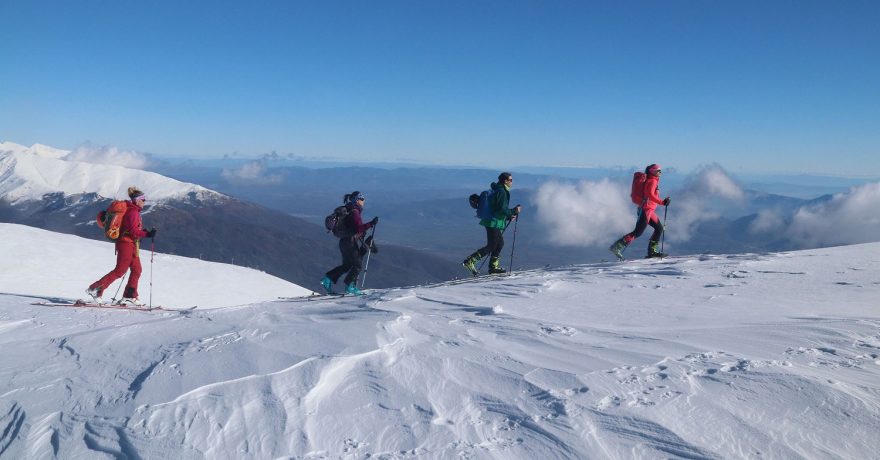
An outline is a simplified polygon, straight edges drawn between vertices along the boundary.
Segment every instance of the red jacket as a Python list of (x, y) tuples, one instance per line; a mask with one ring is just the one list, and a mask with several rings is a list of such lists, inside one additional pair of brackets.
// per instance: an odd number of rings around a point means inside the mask
[(130, 201), (126, 201), (127, 208), (120, 226), (120, 236), (117, 241), (124, 242), (136, 242), (141, 239), (146, 237), (147, 233), (142, 229), (141, 209), (136, 205)]
[(644, 203), (641, 208), (646, 212), (655, 210), (657, 206), (663, 204), (663, 200), (659, 196), (659, 177), (649, 174), (646, 179), (644, 191)]

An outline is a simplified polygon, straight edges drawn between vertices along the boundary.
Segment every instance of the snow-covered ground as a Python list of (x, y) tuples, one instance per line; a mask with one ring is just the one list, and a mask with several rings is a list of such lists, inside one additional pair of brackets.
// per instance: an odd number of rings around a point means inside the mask
[[(550, 459), (557, 458), (879, 458), (880, 429), (880, 243), (777, 254), (711, 255), (545, 269), (445, 286), (390, 289), (363, 297), (313, 301), (282, 301), (196, 311), (189, 315), (29, 306), (31, 298), (0, 294), (0, 457), (17, 458), (439, 458)], [(44, 276), (40, 271), (68, 255), (52, 253), (16, 266), (18, 279), (42, 278), (26, 292), (60, 296), (66, 277)], [(225, 285), (198, 288), (209, 306)], [(101, 271), (89, 268), (76, 288)]]
[[(114, 244), (20, 225), (0, 223), (0, 294), (16, 294), (46, 298), (74, 299), (87, 297), (86, 288), (114, 268), (116, 260)], [(143, 240), (140, 253), (142, 272), (139, 284), (140, 299), (153, 305), (171, 308), (185, 308), (196, 306), (200, 309), (239, 305), (284, 297), (310, 295), (312, 291), (268, 274), (248, 268), (159, 253), (151, 254), (149, 240)], [(104, 296), (107, 301), (118, 291), (116, 298), (120, 298), (124, 289), (121, 278), (109, 287)], [(156, 250), (161, 252), (161, 233), (156, 238)]]

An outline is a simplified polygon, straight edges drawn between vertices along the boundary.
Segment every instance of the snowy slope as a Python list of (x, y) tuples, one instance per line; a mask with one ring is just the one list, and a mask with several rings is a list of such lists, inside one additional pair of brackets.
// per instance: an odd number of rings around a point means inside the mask
[(69, 152), (37, 144), (29, 148), (3, 141), (0, 145), (0, 197), (14, 203), (21, 200), (40, 200), (45, 193), (61, 192), (70, 195), (95, 192), (106, 198), (125, 198), (127, 187), (134, 185), (145, 191), (152, 202), (183, 198), (192, 193), (203, 199), (210, 197), (219, 197), (224, 196), (200, 186), (178, 181), (155, 173), (108, 164), (96, 164), (62, 159)]
[[(28, 298), (0, 295), (0, 455), (12, 458), (438, 458), (554, 459), (559, 458), (826, 458), (877, 459), (880, 436), (880, 243), (790, 253), (713, 256), (588, 265), (536, 271), (454, 285), (392, 289), (367, 296), (314, 302), (274, 302), (196, 312), (190, 315), (78, 310), (29, 306)], [(57, 279), (49, 277), (42, 290), (51, 291)]]
[[(116, 260), (113, 243), (97, 241), (20, 225), (0, 223), (0, 293), (76, 299), (86, 297), (85, 288), (113, 268)], [(273, 299), (279, 296), (292, 296), (309, 295), (311, 291), (273, 276), (251, 269), (195, 259), (156, 253), (152, 262), (152, 304), (173, 308), (196, 306), (200, 308), (215, 308)], [(147, 303), (150, 295), (151, 254), (149, 240), (145, 240), (140, 252), (143, 270), (139, 285), (140, 298)], [(116, 291), (121, 295), (121, 280), (112, 285), (104, 296), (109, 300)], [(156, 239), (161, 243), (161, 234)]]
[(8, 152), (18, 152), (18, 153), (34, 155), (47, 158), (61, 159), (69, 154), (70, 150), (64, 150), (41, 144), (34, 144), (30, 147), (28, 147), (8, 141), (0, 142), (0, 154)]

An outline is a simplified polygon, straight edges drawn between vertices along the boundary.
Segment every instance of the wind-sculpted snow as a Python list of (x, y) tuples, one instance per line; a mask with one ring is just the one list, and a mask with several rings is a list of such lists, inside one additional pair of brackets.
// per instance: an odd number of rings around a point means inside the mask
[(347, 297), (314, 301), (279, 301), (178, 314), (59, 309), (31, 306), (26, 298), (0, 294), (0, 336), (5, 358), (0, 364), (0, 447), (9, 458), (49, 457), (72, 458), (491, 458), (875, 458), (880, 430), (880, 286), (876, 244), (798, 252), (677, 258), (561, 267), (448, 285), (422, 286), (377, 291), (361, 298)]

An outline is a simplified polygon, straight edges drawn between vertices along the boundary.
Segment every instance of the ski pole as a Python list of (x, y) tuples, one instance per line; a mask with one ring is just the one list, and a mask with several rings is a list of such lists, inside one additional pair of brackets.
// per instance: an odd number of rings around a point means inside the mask
[(151, 247), (150, 270), (150, 278), (149, 301), (149, 305), (148, 309), (152, 311), (152, 299), (153, 277), (153, 271), (154, 249), (154, 237), (151, 237)]
[[(484, 259), (483, 259), (479, 267), (478, 266), (478, 271), (482, 271), (482, 269), (486, 262), (489, 258), (488, 257)], [(502, 231), (502, 236), (506, 231), (508, 227), (511, 220), (508, 220), (503, 230)]]
[(515, 248), (516, 239), (517, 231), (517, 227), (519, 214), (516, 215), (514, 226), (514, 230), (513, 239), (511, 247), (510, 261), (509, 266), (508, 275), (512, 274), (513, 259)]
[(126, 278), (129, 274), (129, 272), (126, 272), (123, 276), (121, 282), (117, 288), (117, 290), (111, 300), (111, 303), (116, 303), (117, 301), (118, 292), (125, 283)]
[(661, 253), (663, 253), (665, 240), (666, 224), (666, 219), (668, 210), (668, 206), (667, 204), (664, 208), (663, 230), (663, 232), (661, 235)]
[(368, 270), (369, 262), (372, 251), (372, 247), (374, 239), (376, 224), (372, 228), (370, 239), (370, 244), (368, 247), (368, 251), (363, 273), (363, 277), (361, 280), (361, 288), (363, 288), (365, 284), (366, 275)]

